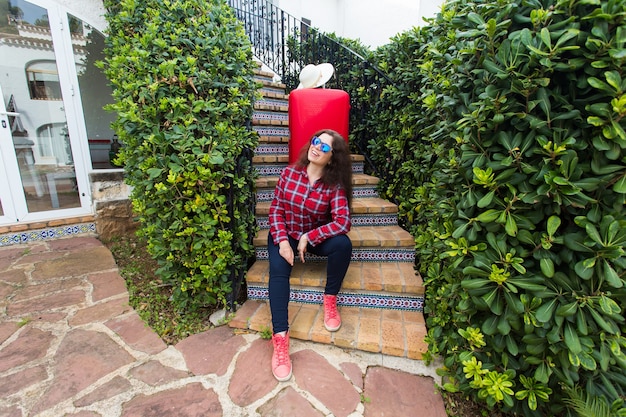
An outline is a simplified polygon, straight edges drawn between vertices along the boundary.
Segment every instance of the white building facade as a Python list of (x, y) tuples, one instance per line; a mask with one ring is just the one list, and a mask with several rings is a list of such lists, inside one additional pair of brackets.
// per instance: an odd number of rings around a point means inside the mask
[[(114, 137), (110, 125), (115, 116), (103, 110), (102, 106), (111, 102), (111, 92), (106, 79), (94, 63), (103, 58), (105, 22), (103, 0), (0, 0), (0, 122), (0, 174), (6, 181), (0, 181), (0, 227), (94, 214), (94, 198), (89, 178), (93, 171), (118, 170), (110, 164), (109, 151)], [(363, 43), (374, 47), (386, 43), (392, 35), (422, 23), (422, 16), (433, 14), (439, 9), (439, 2), (396, 0), (379, 1), (361, 0), (319, 0), (315, 2), (296, 0), (273, 0), (274, 4), (298, 19), (304, 18), (320, 29), (345, 37), (362, 39)]]
[(389, 39), (397, 34), (415, 27), (424, 25), (424, 18), (434, 17), (440, 11), (443, 0), (318, 0), (314, 1), (306, 0), (272, 0), (271, 3), (298, 19), (305, 20), (312, 26), (325, 32), (334, 33), (338, 36), (353, 39), (360, 39), (364, 45), (374, 48), (389, 43)]

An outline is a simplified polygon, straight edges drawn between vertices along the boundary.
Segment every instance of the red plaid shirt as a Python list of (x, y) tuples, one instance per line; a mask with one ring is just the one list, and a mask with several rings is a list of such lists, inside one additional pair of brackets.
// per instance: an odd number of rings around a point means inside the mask
[(284, 170), (279, 179), (269, 211), (270, 232), (275, 244), (287, 239), (288, 235), (299, 241), (302, 234), (306, 233), (310, 245), (315, 246), (330, 237), (348, 233), (351, 226), (351, 218), (345, 189), (339, 185), (329, 186), (318, 180), (310, 186), (306, 167), (290, 166)]

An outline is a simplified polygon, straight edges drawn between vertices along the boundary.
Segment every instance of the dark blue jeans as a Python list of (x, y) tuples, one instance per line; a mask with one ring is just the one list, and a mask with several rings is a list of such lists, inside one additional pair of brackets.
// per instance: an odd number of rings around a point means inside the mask
[[(290, 286), (289, 279), (293, 267), (279, 254), (279, 246), (274, 244), (270, 234), (268, 240), (268, 247), (270, 268), (269, 289), (269, 296), (272, 319), (273, 333), (277, 333), (288, 330), (288, 306), (290, 295)], [(338, 294), (349, 265), (352, 253), (352, 244), (347, 235), (338, 235), (328, 239), (314, 247), (309, 244), (306, 251), (316, 255), (328, 257), (327, 270), (327, 279), (324, 293), (332, 295)], [(297, 247), (298, 241), (290, 237), (289, 242), (294, 252), (294, 262), (299, 262)]]

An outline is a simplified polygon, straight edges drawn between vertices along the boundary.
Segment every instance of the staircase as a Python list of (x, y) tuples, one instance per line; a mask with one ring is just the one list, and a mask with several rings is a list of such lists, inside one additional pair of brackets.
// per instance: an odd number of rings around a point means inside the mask
[[(338, 297), (338, 303), (343, 325), (337, 332), (330, 333), (324, 328), (322, 298), (325, 282), (326, 260), (307, 253), (304, 265), (296, 260), (291, 277), (291, 301), (289, 307), (290, 337), (364, 351), (420, 360), (428, 347), (424, 340), (426, 332), (422, 311), (424, 291), (421, 278), (414, 270), (414, 238), (397, 224), (397, 206), (379, 197), (376, 191), (378, 178), (363, 173), (364, 157), (353, 154), (353, 183), (352, 226), (349, 236), (353, 245), (352, 260)], [(267, 246), (269, 228), (268, 213), (278, 177), (288, 162), (288, 98), (285, 85), (272, 82), (273, 74), (258, 69), (256, 73), (257, 81), (262, 83), (262, 99), (256, 102), (252, 123), (260, 138), (253, 161), (258, 172), (256, 217), (260, 230), (254, 240), (256, 261), (247, 274), (247, 300), (230, 322), (230, 327), (258, 331), (271, 330), (271, 318), (268, 299), (269, 268)]]

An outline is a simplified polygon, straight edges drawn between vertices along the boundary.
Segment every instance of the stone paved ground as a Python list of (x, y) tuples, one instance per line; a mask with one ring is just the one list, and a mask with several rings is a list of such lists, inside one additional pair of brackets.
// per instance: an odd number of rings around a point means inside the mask
[(110, 252), (95, 237), (75, 237), (66, 239), (0, 248), (0, 417), (55, 417), (64, 416), (83, 417), (220, 416), (377, 417), (381, 416), (446, 417), (443, 402), (435, 387), (433, 369), (418, 361), (343, 350), (334, 347), (292, 340), (293, 379), (285, 383), (278, 383), (270, 373), (271, 344), (256, 334), (237, 333), (226, 326), (192, 336), (173, 346), (167, 346), (150, 328), (146, 327), (128, 303), (128, 294)]

